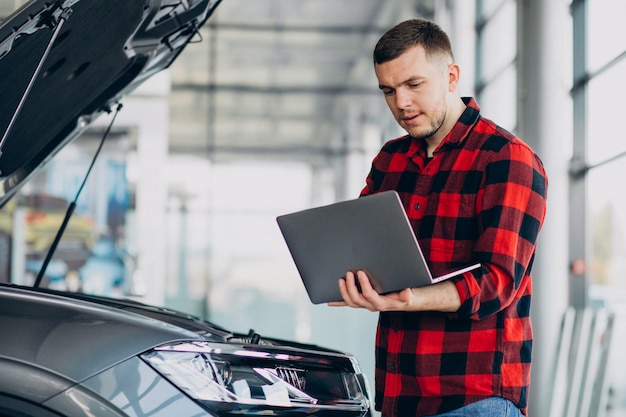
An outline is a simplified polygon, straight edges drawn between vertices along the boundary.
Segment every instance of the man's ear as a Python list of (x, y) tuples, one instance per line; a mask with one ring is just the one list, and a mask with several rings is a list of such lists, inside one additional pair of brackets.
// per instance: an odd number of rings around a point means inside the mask
[(460, 79), (460, 69), (459, 65), (455, 63), (450, 63), (447, 68), (448, 74), (448, 88), (449, 92), (453, 92), (457, 89)]

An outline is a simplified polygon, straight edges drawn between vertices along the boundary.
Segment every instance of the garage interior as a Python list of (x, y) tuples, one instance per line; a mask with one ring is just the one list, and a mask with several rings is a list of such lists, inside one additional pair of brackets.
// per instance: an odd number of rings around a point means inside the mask
[[(50, 287), (114, 296), (122, 296), (187, 312), (246, 333), (251, 328), (259, 333), (337, 348), (355, 354), (373, 383), (374, 314), (310, 304), (274, 219), (281, 214), (358, 196), (373, 157), (384, 142), (404, 134), (393, 119), (378, 88), (371, 61), (372, 47), (386, 29), (411, 16), (433, 19), (449, 33), (462, 71), (462, 94), (476, 97), (484, 115), (519, 135), (540, 154), (550, 177), (548, 212), (534, 267), (533, 316), (535, 331), (531, 416), (618, 416), (626, 413), (626, 383), (619, 351), (626, 294), (626, 197), (611, 186), (626, 174), (626, 144), (612, 126), (626, 108), (614, 95), (626, 87), (623, 75), (626, 64), (626, 5), (620, 0), (591, 1), (585, 0), (225, 0), (174, 64), (127, 97), (78, 205), (72, 231), (47, 272)], [(20, 193), (18, 200), (0, 210), (0, 280), (25, 284), (34, 278), (56, 223), (52, 219), (45, 230), (33, 234), (33, 196), (40, 196), (51, 205), (71, 201), (110, 119), (105, 118), (62, 151)], [(0, 18), (7, 17), (25, 1), (0, 0)]]

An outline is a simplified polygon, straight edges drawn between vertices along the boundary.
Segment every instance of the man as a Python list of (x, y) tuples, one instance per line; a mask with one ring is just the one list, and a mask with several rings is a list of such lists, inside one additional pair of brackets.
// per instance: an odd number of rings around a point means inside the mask
[(541, 161), (525, 143), (480, 114), (478, 105), (472, 98), (461, 98), (457, 90), (461, 70), (454, 60), (448, 37), (435, 23), (416, 18), (399, 24), (382, 36), (374, 50), (375, 72), (387, 103), (396, 120), (409, 134), (386, 143), (374, 160), (361, 196), (393, 189), (397, 191), (435, 277), (478, 261), (482, 267), (429, 287), (411, 288), (381, 296), (372, 288), (365, 271), (349, 272), (338, 283), (344, 301), (328, 303), (333, 306), (347, 306), (380, 312), (376, 341), (376, 408), (385, 416), (513, 416), (527, 413), (527, 398), (530, 380), (532, 333), (530, 318), (531, 272), (537, 237), (545, 216), (547, 179)]

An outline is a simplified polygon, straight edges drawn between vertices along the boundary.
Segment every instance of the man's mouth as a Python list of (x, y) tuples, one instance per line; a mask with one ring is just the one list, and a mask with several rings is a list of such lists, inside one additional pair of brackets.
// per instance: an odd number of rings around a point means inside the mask
[(419, 116), (419, 114), (414, 114), (416, 115), (407, 116), (403, 116), (401, 120), (406, 124), (410, 125), (411, 124), (415, 124)]

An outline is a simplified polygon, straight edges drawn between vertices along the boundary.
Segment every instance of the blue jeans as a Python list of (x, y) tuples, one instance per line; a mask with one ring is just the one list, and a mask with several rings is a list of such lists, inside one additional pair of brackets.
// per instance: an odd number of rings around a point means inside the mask
[(445, 413), (436, 415), (430, 417), (524, 417), (520, 409), (517, 408), (511, 401), (498, 397), (493, 397), (473, 403), (458, 409)]

